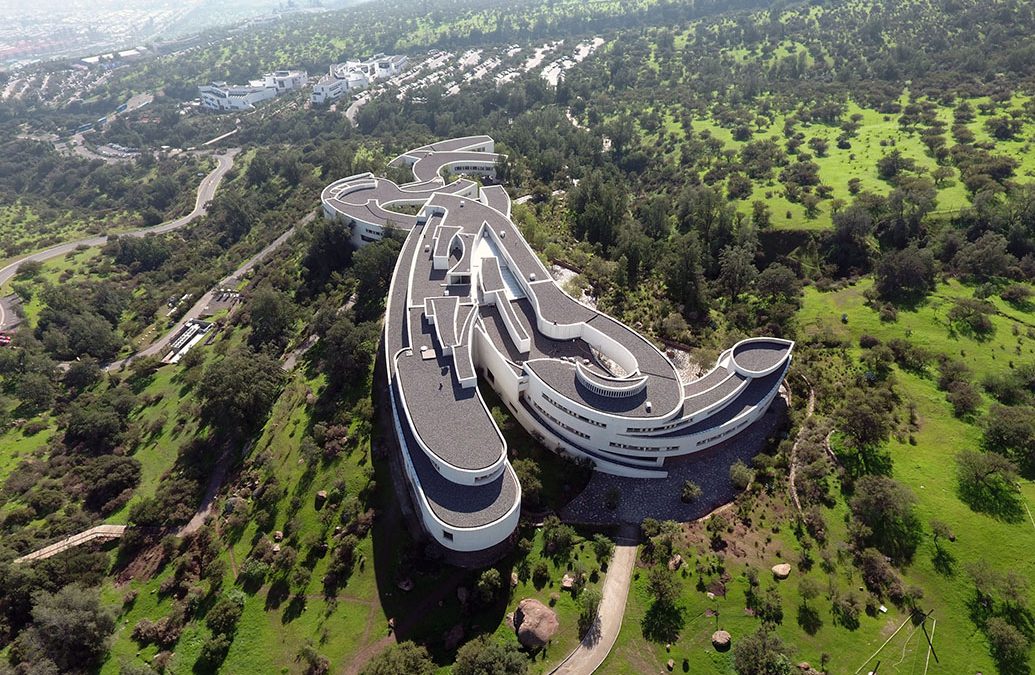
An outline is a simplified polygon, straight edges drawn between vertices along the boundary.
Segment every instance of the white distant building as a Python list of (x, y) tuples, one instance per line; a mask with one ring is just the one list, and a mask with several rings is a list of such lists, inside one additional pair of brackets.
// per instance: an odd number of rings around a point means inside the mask
[(262, 79), (249, 82), (247, 85), (230, 85), (225, 82), (214, 82), (208, 85), (199, 86), (200, 101), (203, 108), (220, 111), (253, 109), (256, 104), (285, 92), (301, 88), (307, 84), (308, 78), (306, 71), (283, 70), (266, 74)]
[(378, 54), (365, 61), (349, 61), (331, 65), (328, 72), (314, 85), (311, 100), (314, 105), (328, 104), (337, 100), (349, 92), (363, 89), (375, 82), (392, 77), (402, 72), (408, 66), (408, 57), (404, 55), (385, 56), (384, 54)]

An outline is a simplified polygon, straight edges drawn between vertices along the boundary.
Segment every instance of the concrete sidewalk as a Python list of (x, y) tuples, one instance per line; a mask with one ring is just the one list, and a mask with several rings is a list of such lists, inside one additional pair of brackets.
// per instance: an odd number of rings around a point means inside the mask
[(558, 675), (589, 675), (598, 669), (609, 654), (617, 639), (623, 620), (637, 554), (637, 544), (635, 538), (619, 539), (608, 568), (602, 588), (602, 597), (596, 624), (584, 638), (578, 647), (560, 664), (550, 673)]

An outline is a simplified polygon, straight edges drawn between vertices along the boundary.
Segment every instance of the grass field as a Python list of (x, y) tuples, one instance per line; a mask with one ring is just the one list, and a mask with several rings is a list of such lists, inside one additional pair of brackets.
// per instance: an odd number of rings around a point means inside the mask
[[(757, 569), (762, 589), (774, 584), (781, 594), (784, 618), (776, 633), (795, 646), (794, 662), (805, 660), (817, 667), (824, 652), (829, 655), (829, 672), (852, 673), (866, 665), (873, 669), (876, 660), (867, 660), (909, 615), (887, 602), (888, 613), (860, 614), (860, 625), (852, 630), (835, 624), (826, 590), (831, 582), (845, 591), (863, 586), (858, 573), (845, 558), (829, 576), (819, 563), (806, 573), (817, 580), (823, 593), (809, 605), (817, 611), (821, 625), (812, 634), (799, 625), (797, 584), (803, 573), (797, 563), (800, 548), (786, 522), (776, 528), (789, 509), (783, 497), (774, 497), (767, 506), (756, 508), (752, 520), (767, 519), (751, 531), (736, 530), (734, 553), (726, 554), (727, 594), (710, 601), (705, 593), (718, 579), (706, 566), (716, 558), (705, 546), (689, 546), (681, 602), (685, 625), (671, 649), (644, 639), (643, 622), (651, 604), (644, 568), (634, 584), (619, 641), (602, 672), (660, 672), (670, 657), (680, 670), (684, 657), (694, 673), (733, 673), (731, 654), (717, 654), (709, 642), (716, 625), (730, 631), (735, 639), (757, 629), (758, 620), (745, 614), (746, 566)], [(887, 446), (894, 461), (894, 477), (909, 486), (918, 497), (917, 512), (928, 531), (911, 564), (902, 570), (904, 584), (918, 586), (925, 592), (919, 605), (936, 620), (935, 645), (940, 661), (930, 661), (929, 673), (996, 672), (986, 639), (969, 617), (975, 591), (966, 571), (968, 565), (986, 565), (1001, 571), (1015, 570), (1028, 579), (1035, 578), (1035, 524), (1025, 516), (1009, 523), (971, 510), (958, 497), (953, 456), (962, 449), (979, 447), (982, 432), (976, 424), (958, 420), (931, 377), (895, 370), (899, 392), (916, 407), (920, 429), (913, 434), (915, 444), (893, 438)], [(849, 352), (858, 357), (858, 336), (869, 333), (882, 339), (905, 338), (936, 353), (960, 355), (979, 373), (1006, 372), (1011, 360), (1034, 360), (1033, 339), (1012, 333), (1012, 325), (1035, 326), (1035, 313), (1019, 311), (997, 300), (996, 334), (987, 343), (950, 333), (943, 319), (951, 298), (971, 295), (973, 290), (955, 282), (941, 285), (927, 304), (914, 311), (900, 311), (896, 323), (881, 323), (876, 312), (864, 305), (869, 281), (827, 294), (808, 288), (799, 321), (805, 336), (836, 336), (852, 343)], [(927, 644), (922, 632), (908, 623), (880, 653), (881, 672), (923, 673), (926, 665)], [(936, 568), (929, 524), (932, 518), (949, 523), (958, 539), (947, 547), (951, 560), (950, 569)], [(845, 501), (824, 512), (831, 542), (848, 541)], [(774, 582), (768, 568), (782, 559), (793, 562), (795, 570), (787, 581)], [(1035, 507), (1035, 481), (1023, 479), (1020, 493), (1030, 507)], [(706, 615), (707, 610), (718, 610), (718, 619)], [(849, 315), (847, 325), (840, 322), (841, 313)], [(1028, 589), (1029, 600), (1035, 601), (1035, 591)], [(757, 539), (773, 540), (767, 546)], [(695, 568), (700, 561), (706, 573)]]
[[(848, 149), (838, 149), (836, 141), (841, 132), (840, 126), (820, 124), (800, 124), (795, 128), (805, 136), (801, 151), (809, 154), (818, 166), (821, 183), (833, 188), (832, 197), (850, 203), (853, 198), (847, 186), (851, 179), (859, 179), (860, 190), (885, 195), (893, 189), (892, 185), (879, 177), (876, 166), (877, 161), (896, 149), (928, 174), (939, 165), (917, 133), (900, 128), (898, 114), (888, 115), (848, 100), (843, 119), (859, 114), (859, 128)], [(824, 231), (832, 226), (831, 200), (822, 201), (815, 217), (809, 218), (803, 205), (789, 201), (778, 178), (780, 168), (776, 167), (772, 179), (754, 181), (752, 194), (735, 202), (737, 209), (746, 216), (751, 216), (752, 201), (763, 200), (770, 208), (773, 228)], [(1022, 181), (1035, 176), (1035, 155), (1028, 140), (1035, 134), (1035, 123), (1026, 121), (1016, 139), (995, 141), (983, 126), (988, 119), (1004, 112), (984, 113), (977, 109), (987, 98), (969, 99), (974, 110), (974, 120), (966, 125), (974, 133), (976, 142), (995, 142), (994, 153), (1007, 155), (1021, 162), (1015, 174)], [(771, 113), (768, 126), (755, 127), (751, 138), (746, 141), (734, 140), (732, 129), (722, 125), (711, 115), (695, 115), (692, 125), (695, 133), (708, 135), (722, 142), (725, 150), (738, 152), (750, 141), (772, 138), (783, 146), (785, 114)], [(969, 205), (969, 196), (957, 174), (937, 188), (936, 212), (952, 212)], [(655, 144), (661, 133), (684, 136), (673, 110), (656, 110), (662, 115), (663, 125), (652, 135), (640, 129), (646, 143)], [(807, 143), (815, 137), (827, 140), (828, 150), (824, 156), (816, 156)], [(950, 129), (954, 123), (952, 106), (938, 107), (938, 116)], [(1021, 108), (1029, 99), (1018, 95), (1010, 102), (1009, 109)], [(773, 52), (773, 58), (789, 53), (787, 45), (782, 45)], [(910, 94), (905, 90), (899, 102), (904, 105), (911, 102)], [(739, 60), (747, 57), (746, 52), (733, 54)], [(955, 144), (949, 133), (949, 147)], [(721, 182), (716, 188), (725, 188)]]

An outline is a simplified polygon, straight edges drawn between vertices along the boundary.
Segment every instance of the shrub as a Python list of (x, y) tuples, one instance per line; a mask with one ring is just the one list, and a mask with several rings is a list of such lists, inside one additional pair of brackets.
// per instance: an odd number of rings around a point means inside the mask
[(685, 503), (690, 503), (695, 501), (700, 498), (702, 494), (702, 490), (698, 484), (692, 481), (688, 480), (683, 483), (681, 491), (681, 501)]
[(729, 474), (731, 481), (736, 488), (740, 490), (746, 489), (750, 484), (754, 476), (754, 472), (745, 464), (738, 459), (730, 468)]

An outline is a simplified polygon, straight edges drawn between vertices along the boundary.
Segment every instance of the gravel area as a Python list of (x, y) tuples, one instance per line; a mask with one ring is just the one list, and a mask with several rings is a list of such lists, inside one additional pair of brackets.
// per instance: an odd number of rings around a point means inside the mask
[(692, 356), (688, 351), (668, 346), (665, 350), (666, 355), (675, 367), (681, 381), (685, 385), (699, 378), (707, 372)]
[[(729, 478), (729, 469), (738, 458), (746, 463), (765, 448), (767, 439), (780, 425), (786, 416), (787, 404), (783, 397), (777, 397), (765, 415), (741, 433), (717, 446), (686, 457), (671, 459), (664, 465), (670, 474), (664, 479), (626, 478), (595, 472), (585, 490), (562, 510), (561, 515), (565, 521), (589, 524), (641, 523), (647, 517), (685, 522), (700, 518), (734, 499), (736, 491)], [(691, 504), (684, 504), (680, 498), (683, 482), (690, 479), (702, 488), (702, 497)], [(605, 496), (612, 487), (622, 492), (618, 508), (612, 512), (605, 507)]]

